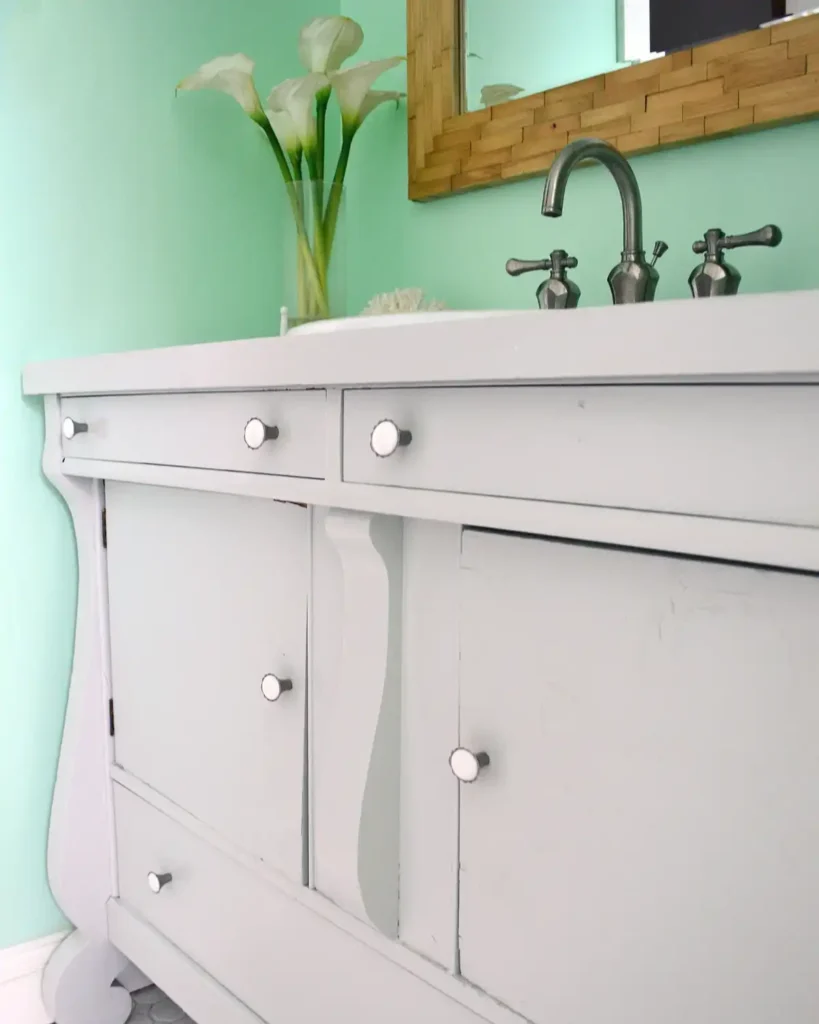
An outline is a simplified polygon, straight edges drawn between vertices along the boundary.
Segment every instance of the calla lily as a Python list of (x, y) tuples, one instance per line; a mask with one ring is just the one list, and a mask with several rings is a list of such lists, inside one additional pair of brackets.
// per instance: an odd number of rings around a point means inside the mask
[(485, 107), (487, 107), (506, 102), (521, 94), (525, 89), (512, 84), (493, 84), (484, 86), (481, 91), (481, 104)]
[[(369, 104), (368, 99), (373, 83), (386, 71), (397, 66), (404, 61), (405, 57), (396, 57), (377, 61), (364, 62), (346, 69), (330, 73), (329, 78), (338, 99), (345, 131), (354, 132), (360, 125), (363, 119), (377, 104)], [(387, 98), (396, 99), (394, 94)]]
[(285, 80), (272, 90), (267, 101), (268, 115), (275, 130), (274, 118), (281, 114), (286, 115), (287, 122), (281, 119), (282, 126), (287, 123), (286, 131), (289, 138), (298, 140), (301, 147), (309, 153), (315, 150), (317, 142), (317, 131), (314, 105), (317, 93), (328, 87), (328, 78), (324, 74), (312, 73), (302, 77)]
[(360, 25), (351, 18), (340, 16), (316, 17), (301, 29), (299, 41), (299, 57), (304, 67), (310, 72), (325, 73), (338, 70), (343, 62), (358, 51), (363, 41), (363, 31)]
[(249, 116), (258, 122), (264, 120), (264, 112), (253, 79), (254, 62), (243, 53), (217, 58), (201, 66), (196, 72), (180, 81), (177, 87), (178, 91), (209, 89), (225, 92), (236, 100)]
[(377, 106), (387, 102), (395, 102), (396, 106), (400, 100), (406, 96), (406, 93), (398, 91), (384, 91), (370, 90), (365, 97), (364, 101), (359, 111), (359, 125)]
[(273, 111), (269, 106), (265, 111), (269, 122), (284, 150), (293, 158), (298, 158), (302, 150), (302, 143), (294, 122), (288, 111), (284, 110)]

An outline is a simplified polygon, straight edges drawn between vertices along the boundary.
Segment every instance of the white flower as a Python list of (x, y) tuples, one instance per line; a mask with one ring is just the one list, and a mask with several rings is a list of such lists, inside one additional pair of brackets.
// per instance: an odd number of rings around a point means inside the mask
[(343, 62), (358, 51), (363, 41), (363, 31), (360, 25), (351, 18), (340, 16), (316, 17), (301, 29), (299, 41), (299, 56), (303, 65), (308, 71), (322, 73), (338, 70)]
[(196, 72), (179, 82), (177, 90), (193, 90), (210, 89), (222, 91), (233, 97), (242, 107), (246, 113), (257, 121), (265, 116), (253, 79), (254, 62), (242, 53), (217, 58), (201, 66)]
[(384, 91), (370, 90), (366, 95), (359, 111), (358, 122), (359, 124), (378, 106), (383, 103), (394, 101), (397, 105), (400, 100), (406, 96), (406, 93), (398, 91)]
[(274, 111), (268, 107), (265, 112), (271, 126), (283, 149), (292, 156), (298, 155), (302, 149), (302, 143), (292, 117), (287, 110)]
[(484, 86), (481, 91), (481, 104), (485, 107), (491, 106), (509, 101), (524, 91), (524, 89), (512, 84), (493, 84)]
[[(324, 74), (312, 73), (302, 77), (285, 80), (272, 90), (267, 100), (268, 116), (274, 129), (278, 133), (277, 122), (281, 127), (290, 141), (298, 140), (298, 145), (308, 152), (316, 148), (317, 132), (315, 113), (315, 98), (317, 93), (328, 86), (328, 78)], [(279, 136), (283, 146), (289, 148), (284, 139)]]
[[(402, 94), (371, 93), (371, 87), (380, 75), (403, 62), (405, 58), (395, 57), (378, 61), (364, 62), (343, 70), (329, 73), (329, 78), (337, 96), (342, 115), (342, 119), (346, 130), (356, 130), (366, 116), (378, 103), (388, 99), (398, 99)], [(376, 96), (375, 102), (369, 101), (369, 96)]]

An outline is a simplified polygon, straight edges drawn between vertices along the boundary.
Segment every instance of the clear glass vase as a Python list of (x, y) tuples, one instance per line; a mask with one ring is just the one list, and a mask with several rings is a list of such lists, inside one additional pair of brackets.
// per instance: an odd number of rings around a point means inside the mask
[(344, 189), (334, 184), (306, 180), (287, 187), (287, 208), (283, 235), (285, 247), (283, 263), (284, 267), (283, 296), (290, 328), (318, 320), (345, 316), (346, 280), (345, 276)]

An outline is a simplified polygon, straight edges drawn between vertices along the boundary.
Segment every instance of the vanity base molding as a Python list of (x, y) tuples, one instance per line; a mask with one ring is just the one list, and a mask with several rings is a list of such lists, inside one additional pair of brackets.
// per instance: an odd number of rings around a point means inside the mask
[[(295, 1024), (328, 1024), (349, 1018), (342, 1016), (348, 1006), (354, 1006), (366, 1015), (354, 1019), (365, 1021), (393, 1020), (402, 1024), (418, 1024), (422, 1019), (437, 1024), (528, 1024), (523, 1018), (501, 1008), (483, 1015), (470, 1011), (419, 980), (413, 978), (409, 993), (404, 983), (395, 990), (393, 982), (404, 973), (376, 954), (368, 957), (366, 980), (349, 977), (332, 986), (327, 985), (322, 966), (336, 950), (322, 943), (316, 948), (305, 951), (309, 961), (288, 960), (282, 971), (267, 975), (271, 988), (267, 998), (285, 1008), (286, 1020)], [(163, 991), (174, 993), (173, 999), (199, 1024), (265, 1024), (277, 1018), (262, 1018), (181, 952), (155, 929), (115, 901), (108, 906), (109, 927), (113, 942), (131, 959), (144, 965), (146, 972)], [(396, 1011), (396, 991), (402, 992), (403, 1006)]]

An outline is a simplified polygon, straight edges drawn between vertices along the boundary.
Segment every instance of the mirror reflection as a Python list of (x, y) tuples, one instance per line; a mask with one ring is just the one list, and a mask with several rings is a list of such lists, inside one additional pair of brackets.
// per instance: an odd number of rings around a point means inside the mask
[(463, 0), (463, 110), (472, 111), (604, 73), (668, 53), (759, 27), (771, 22), (819, 10), (815, 0), (658, 0), (511, 0)]

